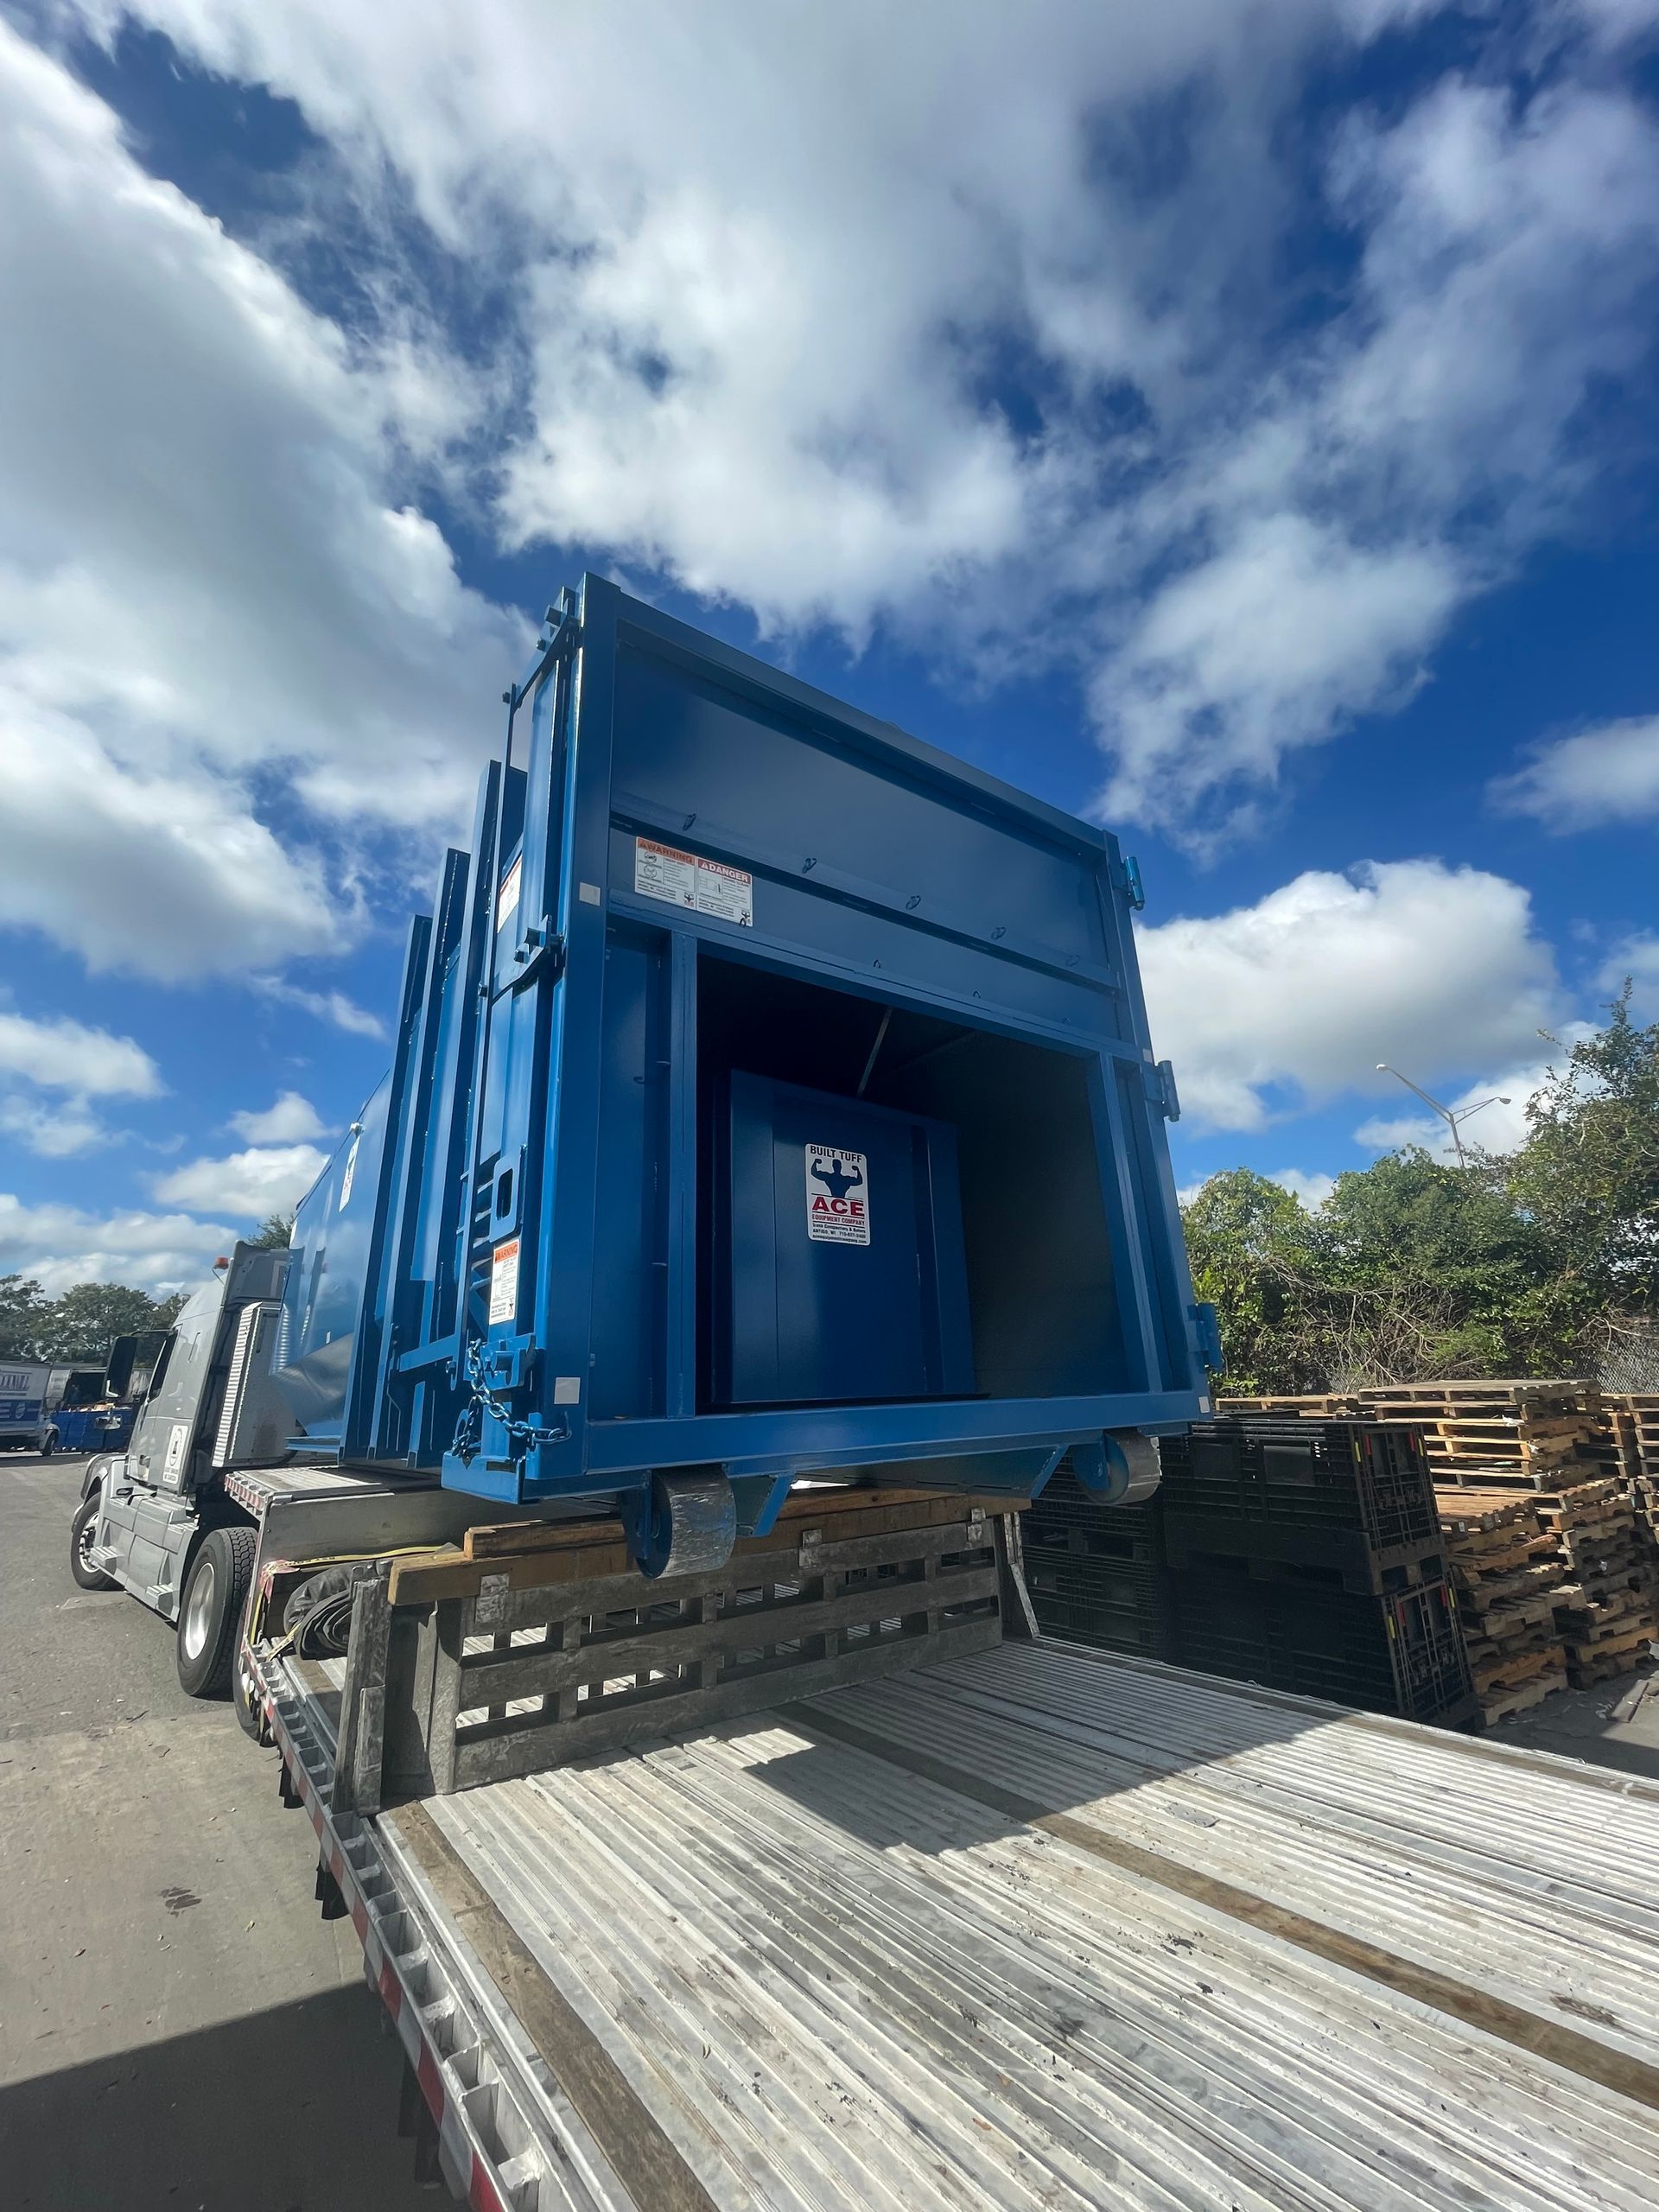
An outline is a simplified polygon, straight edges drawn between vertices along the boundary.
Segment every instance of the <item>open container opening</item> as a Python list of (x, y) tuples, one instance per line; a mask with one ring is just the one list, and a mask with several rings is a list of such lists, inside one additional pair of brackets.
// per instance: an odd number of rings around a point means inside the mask
[(699, 1164), (699, 1408), (972, 1396), (1018, 1399), (1106, 1395), (1128, 1386), (1086, 1058), (706, 955), (700, 958), (697, 1002)]

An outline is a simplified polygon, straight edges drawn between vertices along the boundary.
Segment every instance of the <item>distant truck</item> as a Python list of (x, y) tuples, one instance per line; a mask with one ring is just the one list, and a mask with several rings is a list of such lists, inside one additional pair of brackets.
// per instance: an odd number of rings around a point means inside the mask
[(48, 1405), (54, 1369), (44, 1362), (0, 1364), (0, 1449), (21, 1450), (48, 1456), (56, 1448), (59, 1437), (56, 1424)]

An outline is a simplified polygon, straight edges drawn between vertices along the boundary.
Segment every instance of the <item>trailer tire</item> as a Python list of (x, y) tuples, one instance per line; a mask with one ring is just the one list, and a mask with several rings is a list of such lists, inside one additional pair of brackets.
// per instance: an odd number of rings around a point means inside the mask
[(102, 1572), (90, 1560), (90, 1548), (99, 1516), (102, 1493), (95, 1488), (80, 1503), (72, 1522), (70, 1548), (71, 1573), (76, 1584), (84, 1591), (111, 1591), (119, 1587), (114, 1580)]
[(210, 1529), (197, 1547), (181, 1594), (175, 1660), (181, 1687), (195, 1699), (219, 1696), (230, 1687), (238, 1630), (255, 1564), (256, 1535), (251, 1527), (232, 1526)]

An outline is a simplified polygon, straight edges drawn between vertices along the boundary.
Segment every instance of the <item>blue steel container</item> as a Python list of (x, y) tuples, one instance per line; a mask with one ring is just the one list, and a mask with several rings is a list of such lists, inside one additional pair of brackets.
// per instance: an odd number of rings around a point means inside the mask
[(507, 693), (507, 752), (482, 778), (471, 855), (448, 855), (434, 916), (411, 928), (393, 1068), (300, 1211), (285, 1315), (285, 1380), (306, 1434), (354, 1461), (441, 1471), (445, 1484), (504, 1501), (621, 1510), (648, 1566), (700, 1515), (743, 1534), (766, 1528), (795, 1477), (834, 1469), (893, 1483), (1031, 1497), (1069, 1448), (1084, 1478), (1122, 1492), (1138, 1439), (1205, 1414), (1213, 1316), (1192, 1302), (1163, 1126), (1178, 1110), (1171, 1071), (1154, 1059), (1128, 920), (1139, 880), (1114, 839), (588, 577), (555, 607), (525, 677)]

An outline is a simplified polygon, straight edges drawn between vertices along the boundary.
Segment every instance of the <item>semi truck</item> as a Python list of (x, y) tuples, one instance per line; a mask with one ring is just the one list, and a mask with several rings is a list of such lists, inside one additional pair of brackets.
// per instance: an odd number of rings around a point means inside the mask
[(49, 1363), (22, 1361), (0, 1363), (0, 1449), (19, 1450), (48, 1457), (56, 1448), (57, 1431), (48, 1402), (54, 1370)]
[(481, 784), (472, 837), (409, 932), (391, 1067), (301, 1207), (286, 1250), (238, 1243), (178, 1317), (124, 1450), (88, 1464), (70, 1546), (77, 1580), (124, 1587), (175, 1624), (184, 1690), (229, 1694), (315, 1836), (322, 1908), (349, 1918), (409, 2062), (407, 2116), (427, 2164), (480, 2212), (704, 2212), (713, 2207), (1637, 2207), (1659, 2190), (1655, 1789), (1449, 1735), (1043, 1641), (1024, 1592), (1018, 1516), (1065, 1460), (1108, 1510), (1156, 1484), (1159, 1437), (1207, 1415), (1219, 1346), (1186, 1272), (1166, 1136), (1178, 1091), (1149, 1035), (1131, 932), (1141, 876), (1116, 840), (588, 577), (551, 607)]

